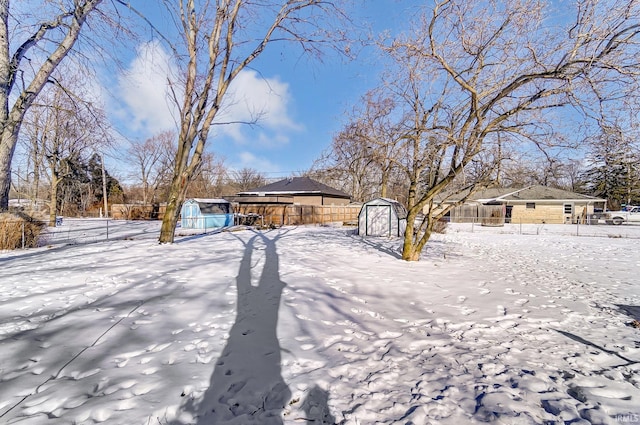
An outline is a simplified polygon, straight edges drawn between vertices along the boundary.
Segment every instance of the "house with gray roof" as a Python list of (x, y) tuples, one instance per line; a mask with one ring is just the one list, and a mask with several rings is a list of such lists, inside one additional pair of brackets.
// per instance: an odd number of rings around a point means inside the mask
[[(450, 214), (450, 222), (478, 222), (488, 225), (498, 225), (505, 223), (589, 223), (596, 217), (597, 213), (606, 210), (606, 200), (565, 190), (537, 185), (533, 185), (522, 188), (490, 188), (473, 193), (464, 204), (453, 209)], [(441, 198), (441, 203), (446, 204), (457, 203), (468, 194), (461, 193)]]
[(239, 192), (232, 200), (241, 204), (286, 204), (309, 205), (344, 205), (349, 204), (351, 199), (350, 195), (312, 179), (308, 177), (294, 177), (285, 179), (260, 187), (246, 191)]

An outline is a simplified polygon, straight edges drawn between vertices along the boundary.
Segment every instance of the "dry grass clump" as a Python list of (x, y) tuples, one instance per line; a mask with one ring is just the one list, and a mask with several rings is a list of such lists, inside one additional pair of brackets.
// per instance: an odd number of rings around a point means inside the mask
[(437, 220), (439, 221), (436, 221), (433, 227), (433, 233), (443, 234), (446, 233), (447, 227), (448, 227), (448, 223), (447, 222), (442, 220)]
[(39, 220), (33, 218), (23, 213), (0, 213), (0, 250), (11, 250), (23, 247), (23, 233), (24, 235), (24, 248), (37, 247), (41, 235), (46, 228), (45, 223)]

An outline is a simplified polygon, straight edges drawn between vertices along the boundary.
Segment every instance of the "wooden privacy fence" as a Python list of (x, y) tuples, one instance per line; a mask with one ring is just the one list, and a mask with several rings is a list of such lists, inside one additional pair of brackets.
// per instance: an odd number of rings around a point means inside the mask
[[(278, 226), (287, 225), (322, 224), (333, 222), (340, 222), (357, 224), (358, 217), (361, 207), (360, 205), (328, 206), (269, 204), (235, 204), (233, 212), (246, 215), (255, 214), (260, 216), (264, 225), (274, 225)], [(113, 204), (111, 208), (111, 218), (118, 220), (162, 220), (167, 205)]]
[(110, 209), (111, 213), (110, 218), (118, 220), (162, 220), (166, 209), (166, 204), (149, 204), (145, 205), (141, 204), (113, 204)]
[(274, 225), (278, 226), (287, 225), (322, 224), (333, 222), (347, 222), (356, 224), (361, 207), (360, 205), (330, 206), (294, 205), (276, 205), (254, 204), (242, 204), (235, 207), (235, 212), (246, 215), (251, 214), (257, 214), (261, 216), (265, 225)]

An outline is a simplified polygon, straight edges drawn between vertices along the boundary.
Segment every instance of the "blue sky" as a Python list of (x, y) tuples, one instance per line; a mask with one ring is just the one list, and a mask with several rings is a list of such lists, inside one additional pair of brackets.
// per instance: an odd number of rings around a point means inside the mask
[[(292, 50), (282, 45), (273, 45), (239, 77), (233, 90), (236, 101), (227, 114), (229, 120), (248, 119), (251, 110), (263, 112), (263, 117), (257, 126), (221, 126), (209, 142), (208, 150), (225, 158), (227, 166), (233, 169), (248, 167), (254, 168), (270, 177), (285, 177), (292, 173), (307, 170), (330, 144), (333, 136), (343, 125), (345, 112), (351, 109), (365, 91), (377, 85), (380, 69), (374, 48), (364, 49), (353, 62), (330, 52), (320, 61), (300, 55), (299, 49)], [(166, 73), (171, 71), (171, 59), (165, 48), (151, 35), (148, 40), (141, 40), (134, 50), (123, 53), (125, 68), (105, 75), (103, 85), (110, 85), (107, 107), (111, 121), (121, 134), (130, 139), (145, 139), (163, 130), (175, 128), (164, 88)], [(356, 1), (356, 21), (369, 21), (376, 31), (388, 30), (396, 32), (404, 28), (415, 10), (413, 1), (382, 0)], [(123, 163), (114, 158), (118, 168), (122, 169)]]

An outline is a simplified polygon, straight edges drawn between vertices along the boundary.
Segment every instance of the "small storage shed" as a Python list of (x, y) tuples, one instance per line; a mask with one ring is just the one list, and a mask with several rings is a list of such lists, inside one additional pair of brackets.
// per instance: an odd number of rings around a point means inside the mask
[(181, 224), (182, 228), (197, 229), (212, 229), (230, 226), (234, 224), (234, 216), (231, 203), (223, 199), (209, 199), (193, 198), (184, 202), (181, 211)]
[(398, 201), (385, 198), (377, 198), (363, 204), (358, 217), (358, 234), (364, 236), (403, 236), (406, 229), (406, 224), (407, 214), (406, 210)]

